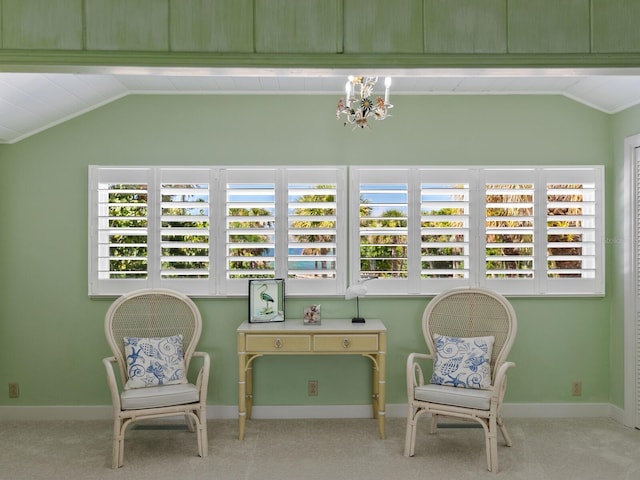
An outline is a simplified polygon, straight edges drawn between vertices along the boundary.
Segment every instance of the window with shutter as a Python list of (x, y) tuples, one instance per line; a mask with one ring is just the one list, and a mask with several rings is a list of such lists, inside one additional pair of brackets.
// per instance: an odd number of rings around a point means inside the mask
[[(285, 278), (288, 295), (303, 296), (343, 295), (349, 270), (349, 284), (370, 276), (378, 279), (367, 284), (370, 295), (431, 295), (455, 286), (487, 286), (509, 295), (602, 295), (604, 291), (604, 269), (603, 166), (513, 167), (159, 167), (93, 167), (89, 169), (89, 286), (90, 295), (116, 295), (144, 287), (169, 287), (196, 296), (246, 296), (249, 278)], [(347, 234), (351, 249), (346, 252)]]
[(209, 278), (209, 184), (201, 184), (162, 183), (160, 187), (161, 193), (161, 278)]
[(148, 192), (146, 183), (100, 183), (99, 187), (98, 250), (98, 275), (100, 279), (146, 279), (148, 275), (148, 206), (147, 199)]
[(289, 184), (288, 189), (288, 260), (287, 269), (289, 278), (335, 278), (336, 272), (336, 190), (335, 185), (321, 184)]
[(602, 166), (588, 167), (350, 167), (351, 217), (360, 220), (357, 228), (352, 222), (350, 267), (352, 283), (364, 277), (376, 277), (378, 281), (367, 284), (369, 294), (393, 295), (400, 294), (434, 294), (455, 286), (485, 286), (509, 295), (600, 295), (604, 294), (603, 232), (602, 201), (603, 195)]
[(89, 293), (93, 295), (113, 295), (127, 291), (150, 286), (151, 276), (150, 271), (154, 249), (150, 233), (153, 228), (152, 212), (153, 208), (153, 177), (151, 169), (143, 167), (126, 169), (107, 167), (98, 168), (92, 167), (89, 172)]
[(421, 278), (426, 279), (469, 279), (470, 263), (469, 183), (428, 183), (422, 182), (420, 187), (421, 243)]
[(374, 276), (378, 278), (407, 278), (408, 274), (408, 185), (404, 183), (361, 183), (360, 188), (359, 221), (360, 253), (360, 271), (363, 276)]
[(225, 271), (227, 280), (242, 279), (243, 286), (249, 278), (276, 278), (276, 187), (274, 170), (249, 173), (241, 170), (228, 171), (227, 181), (223, 187), (226, 195), (225, 256), (226, 260)]
[(286, 235), (286, 267), (287, 291), (293, 294), (309, 292), (311, 287), (320, 294), (342, 294), (345, 273), (346, 217), (346, 206), (345, 169), (333, 167), (329, 168), (318, 167), (313, 169), (286, 169), (286, 214), (287, 218)]
[(603, 196), (602, 187), (602, 170), (582, 168), (549, 168), (544, 171), (544, 187), (546, 191), (545, 227), (546, 231), (546, 291), (559, 290), (577, 293), (588, 293), (593, 290), (603, 290), (603, 239), (604, 235), (602, 221)]
[(485, 272), (486, 278), (495, 279), (534, 279), (534, 213), (534, 186), (530, 183), (487, 183), (485, 187), (486, 191), (485, 198)]

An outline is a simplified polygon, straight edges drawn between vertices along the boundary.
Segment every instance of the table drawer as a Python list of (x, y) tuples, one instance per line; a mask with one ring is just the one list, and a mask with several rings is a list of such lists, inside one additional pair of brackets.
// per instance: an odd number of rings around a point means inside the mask
[(247, 351), (254, 352), (309, 352), (311, 344), (310, 335), (247, 335), (246, 340), (246, 345)]
[(367, 335), (352, 335), (346, 334), (344, 335), (316, 335), (314, 338), (314, 351), (319, 352), (347, 352), (352, 351), (359, 352), (361, 351), (374, 352), (378, 350), (378, 335), (373, 334)]

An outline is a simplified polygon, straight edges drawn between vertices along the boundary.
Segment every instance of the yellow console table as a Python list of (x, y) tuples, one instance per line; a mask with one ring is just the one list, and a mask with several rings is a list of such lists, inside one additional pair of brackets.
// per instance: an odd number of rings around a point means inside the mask
[(245, 420), (251, 417), (252, 400), (253, 396), (252, 377), (253, 363), (256, 358), (267, 355), (361, 355), (371, 359), (373, 366), (372, 399), (373, 415), (378, 421), (380, 438), (385, 439), (385, 369), (386, 347), (386, 326), (379, 320), (366, 320), (366, 323), (354, 324), (350, 320), (332, 319), (323, 319), (321, 325), (305, 325), (302, 320), (287, 320), (283, 322), (263, 323), (254, 323), (244, 322), (237, 329), (239, 368), (239, 440), (244, 439)]

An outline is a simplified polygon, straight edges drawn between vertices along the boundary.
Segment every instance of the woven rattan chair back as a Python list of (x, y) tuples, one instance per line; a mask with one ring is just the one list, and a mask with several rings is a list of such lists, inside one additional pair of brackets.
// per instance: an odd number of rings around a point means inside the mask
[(120, 298), (112, 304), (106, 316), (105, 327), (105, 334), (113, 354), (117, 360), (122, 378), (126, 379), (126, 371), (124, 347), (124, 337), (133, 337), (156, 338), (178, 335), (183, 335), (183, 352), (185, 364), (187, 370), (201, 333), (201, 316), (198, 309), (191, 299), (174, 291), (159, 289), (135, 291)]
[(494, 341), (491, 360), (492, 384), (495, 377), (496, 367), (505, 361), (514, 341), (516, 330), (516, 315), (510, 303), (502, 296), (495, 292), (478, 288), (462, 288), (450, 290), (435, 297), (428, 305), (424, 312), (422, 322), (423, 333), (430, 352), (435, 355), (436, 350), (433, 335), (436, 334), (454, 337), (469, 337), (494, 336)]

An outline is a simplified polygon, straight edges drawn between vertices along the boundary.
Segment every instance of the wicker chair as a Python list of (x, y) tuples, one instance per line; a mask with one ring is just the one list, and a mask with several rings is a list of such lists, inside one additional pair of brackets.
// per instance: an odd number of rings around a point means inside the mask
[[(194, 351), (201, 333), (201, 316), (197, 307), (189, 298), (177, 292), (164, 289), (144, 289), (127, 294), (114, 301), (105, 316), (105, 334), (113, 356), (103, 359), (107, 374), (108, 383), (111, 394), (114, 412), (113, 447), (112, 467), (117, 468), (123, 465), (125, 429), (132, 423), (141, 420), (184, 415), (190, 432), (196, 431), (199, 456), (206, 458), (208, 451), (206, 406), (210, 361), (208, 353)], [(184, 366), (183, 374), (188, 372), (192, 357), (200, 357), (201, 366), (195, 383), (165, 384), (140, 388), (122, 389), (128, 380), (124, 338), (130, 337), (155, 339), (182, 335)], [(115, 364), (120, 376), (120, 386), (116, 378)]]
[[(516, 315), (511, 305), (502, 295), (485, 289), (473, 288), (457, 288), (439, 294), (428, 304), (423, 314), (422, 323), (423, 334), (430, 354), (416, 353), (410, 354), (407, 361), (407, 389), (409, 409), (408, 413), (404, 456), (414, 456), (415, 450), (417, 419), (426, 412), (432, 415), (430, 433), (437, 433), (438, 417), (447, 417), (478, 422), (485, 432), (487, 465), (489, 471), (498, 472), (497, 431), (499, 427), (506, 445), (510, 447), (512, 443), (500, 414), (505, 391), (507, 370), (516, 365), (506, 360), (514, 341), (517, 328)], [(494, 336), (494, 343), (490, 359), (491, 383), (488, 389), (462, 388), (446, 385), (425, 383), (420, 361), (427, 359), (434, 360), (436, 352), (434, 333), (451, 337), (479, 337)]]

